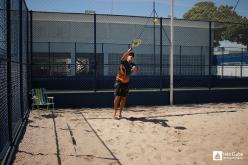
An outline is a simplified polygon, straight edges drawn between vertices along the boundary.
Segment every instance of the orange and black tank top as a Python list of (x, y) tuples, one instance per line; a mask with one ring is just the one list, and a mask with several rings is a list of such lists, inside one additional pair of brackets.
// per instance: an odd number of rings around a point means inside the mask
[(116, 78), (116, 80), (121, 82), (124, 83), (128, 83), (130, 79), (130, 76), (132, 72), (131, 70), (133, 66), (137, 66), (133, 63), (130, 63), (126, 60), (121, 60), (121, 64), (120, 64), (118, 72)]

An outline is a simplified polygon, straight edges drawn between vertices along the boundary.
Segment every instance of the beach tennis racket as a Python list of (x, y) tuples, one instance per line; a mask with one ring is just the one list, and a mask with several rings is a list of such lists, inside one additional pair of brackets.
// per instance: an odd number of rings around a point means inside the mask
[(142, 40), (140, 39), (135, 39), (131, 41), (131, 48), (135, 48), (141, 45), (142, 44)]

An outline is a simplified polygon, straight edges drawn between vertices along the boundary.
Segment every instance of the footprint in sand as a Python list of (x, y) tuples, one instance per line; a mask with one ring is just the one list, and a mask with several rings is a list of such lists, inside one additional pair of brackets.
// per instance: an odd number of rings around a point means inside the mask
[(154, 134), (158, 134), (158, 131), (154, 130), (151, 132)]
[(84, 159), (88, 161), (89, 162), (93, 160), (93, 156), (91, 155), (87, 155)]
[(139, 157), (140, 156), (136, 153), (128, 153), (126, 154), (128, 158), (132, 160)]
[(35, 121), (32, 120), (28, 119), (28, 123), (31, 123)]
[(245, 143), (245, 139), (246, 138), (242, 137), (240, 139), (240, 144), (244, 144)]
[(153, 146), (148, 144), (147, 146), (146, 144), (147, 147), (153, 149), (153, 150), (157, 150), (157, 148)]
[(192, 154), (193, 156), (193, 153), (197, 152), (194, 150), (186, 150), (186, 152), (185, 150), (186, 154)]
[(70, 119), (70, 121), (78, 121), (80, 119)]
[(161, 155), (159, 154), (157, 154), (154, 156), (155, 160), (161, 160)]
[(115, 141), (112, 139), (106, 140), (110, 143), (113, 143)]
[(90, 130), (85, 130), (85, 132), (93, 132)]
[(144, 154), (146, 150), (142, 147), (140, 147), (142, 153)]
[(76, 127), (79, 125), (81, 125), (81, 123), (76, 123), (75, 126)]

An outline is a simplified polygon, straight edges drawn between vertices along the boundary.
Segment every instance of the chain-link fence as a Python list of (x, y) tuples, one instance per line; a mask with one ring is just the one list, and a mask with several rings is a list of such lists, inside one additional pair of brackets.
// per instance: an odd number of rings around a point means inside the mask
[(248, 63), (247, 59), (248, 51), (247, 53), (248, 37), (248, 33), (247, 35), (248, 28), (248, 24), (228, 23), (224, 23), (214, 22), (214, 27), (213, 31), (214, 35), (214, 40), (213, 44), (214, 44), (213, 60), (213, 64), (216, 68), (213, 74), (220, 78), (247, 78), (247, 63)]
[(29, 112), (28, 97), (28, 92), (29, 88), (28, 83), (28, 70), (30, 67), (28, 59), (30, 55), (30, 28), (30, 20), (29, 13), (28, 9), (24, 0), (14, 0), (10, 1), (4, 0), (0, 2), (0, 51), (0, 97), (0, 163), (2, 162), (10, 150), (9, 149), (14, 146), (17, 139), (17, 136), (20, 130), (20, 127), (23, 123), (25, 118)]
[[(145, 17), (89, 14), (56, 13), (46, 12), (33, 12), (33, 43), (32, 64), (33, 85), (37, 87), (44, 87), (55, 90), (75, 89), (80, 90), (112, 90), (122, 54), (130, 47), (130, 43), (133, 39), (138, 38), (142, 40), (142, 45), (135, 49), (135, 62), (139, 68), (139, 72), (132, 75), (131, 84), (131, 89), (162, 90), (169, 87), (169, 69), (170, 29), (170, 20), (165, 18)], [(232, 39), (222, 37), (232, 31), (233, 38), (238, 37), (245, 38), (245, 33), (248, 29), (246, 24), (235, 24), (237, 28), (233, 28), (234, 24), (228, 23), (222, 23), (207, 21), (194, 21), (175, 19), (174, 62), (174, 88), (205, 88), (210, 89), (214, 87), (232, 87), (233, 83), (228, 83), (231, 79), (235, 79), (238, 85), (242, 81), (247, 78), (247, 70), (245, 66), (245, 61), (247, 54), (247, 47), (243, 44), (238, 44)], [(239, 50), (234, 53), (231, 51), (220, 52), (221, 49), (229, 50), (231, 46), (236, 46)], [(233, 57), (233, 62), (229, 61), (221, 61), (223, 58), (228, 59)]]
[[(134, 90), (168, 90), (169, 84), (170, 19), (159, 17), (155, 12), (153, 17), (93, 14), (46, 12), (29, 12), (24, 0), (0, 0), (0, 7), (0, 134), (0, 163), (9, 151), (9, 146), (13, 147), (25, 117), (29, 113), (28, 108), (29, 104), (28, 97), (31, 86), (57, 90), (112, 90), (122, 54), (130, 47), (130, 42), (137, 37), (142, 40), (142, 45), (135, 49), (135, 62), (140, 70), (132, 76), (130, 88)], [(201, 17), (192, 17), (191, 11), (185, 14), (182, 19), (175, 19), (174, 62), (174, 87), (191, 89), (204, 88), (210, 90), (214, 88), (247, 87), (248, 73), (248, 53), (247, 49), (248, 41), (248, 26), (247, 19), (236, 16), (235, 9), (230, 12), (230, 20), (226, 19), (225, 14), (229, 12), (228, 7), (223, 6), (215, 8), (211, 2), (203, 2), (193, 6), (192, 11), (199, 11)], [(217, 9), (211, 13), (208, 9)]]

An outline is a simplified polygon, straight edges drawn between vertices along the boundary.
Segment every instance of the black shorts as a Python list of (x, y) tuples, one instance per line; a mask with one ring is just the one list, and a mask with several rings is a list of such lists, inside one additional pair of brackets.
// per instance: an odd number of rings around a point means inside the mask
[(128, 93), (129, 89), (129, 83), (121, 83), (120, 81), (116, 81), (114, 85), (114, 90), (115, 88), (114, 95), (117, 96), (121, 96), (126, 97)]

